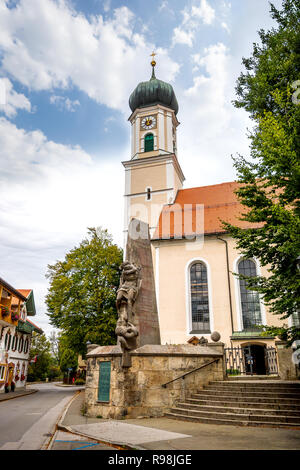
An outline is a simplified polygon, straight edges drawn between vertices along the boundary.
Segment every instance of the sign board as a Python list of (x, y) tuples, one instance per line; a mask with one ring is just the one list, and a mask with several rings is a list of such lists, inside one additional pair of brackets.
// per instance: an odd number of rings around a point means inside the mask
[(98, 401), (107, 402), (109, 402), (110, 396), (110, 386), (111, 366), (111, 362), (109, 361), (101, 362), (100, 361), (99, 368), (99, 376), (98, 397)]

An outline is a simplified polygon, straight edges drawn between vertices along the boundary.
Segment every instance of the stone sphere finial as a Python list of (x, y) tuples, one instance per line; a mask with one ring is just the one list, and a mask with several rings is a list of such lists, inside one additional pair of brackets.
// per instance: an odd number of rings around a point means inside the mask
[(220, 340), (221, 336), (219, 332), (215, 331), (211, 334), (211, 337), (212, 341), (217, 342)]

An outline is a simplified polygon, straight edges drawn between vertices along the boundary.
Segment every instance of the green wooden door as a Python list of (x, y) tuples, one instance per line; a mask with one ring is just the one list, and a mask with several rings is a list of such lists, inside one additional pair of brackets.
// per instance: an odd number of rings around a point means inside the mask
[(100, 401), (109, 402), (110, 396), (110, 383), (111, 367), (111, 363), (112, 362), (109, 361), (105, 362), (100, 362), (99, 369), (99, 376), (98, 397), (98, 401)]

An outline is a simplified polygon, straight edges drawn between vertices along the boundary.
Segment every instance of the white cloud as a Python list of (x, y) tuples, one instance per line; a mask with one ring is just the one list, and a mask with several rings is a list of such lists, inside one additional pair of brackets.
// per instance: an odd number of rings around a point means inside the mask
[[(71, 83), (76, 86), (94, 100), (110, 107), (128, 112), (128, 96), (136, 85), (138, 80), (145, 80), (145, 69), (150, 71), (147, 50), (151, 51), (155, 45), (146, 42), (144, 36), (135, 32), (135, 16), (126, 6), (114, 10), (113, 16), (106, 20), (100, 15), (88, 18), (72, 9), (69, 2), (62, 0), (58, 2), (51, 0), (21, 0), (15, 8), (8, 8), (6, 2), (0, 2), (0, 45), (3, 54), (2, 69), (24, 85), (33, 90), (50, 90), (54, 88), (67, 89)], [(166, 50), (158, 49), (165, 59), (158, 64), (165, 79), (171, 81), (179, 70), (178, 64), (170, 59)]]
[(222, 22), (221, 24), (222, 28), (223, 28), (229, 33), (230, 33), (230, 29), (227, 24), (226, 22)]
[(31, 104), (27, 97), (23, 94), (17, 93), (14, 89), (13, 91), (13, 86), (10, 80), (6, 78), (0, 78), (0, 112), (3, 112), (7, 117), (11, 118), (16, 116), (18, 109), (22, 109), (31, 112)]
[(106, 13), (107, 12), (110, 10), (111, 6), (111, 0), (105, 0), (103, 4), (103, 9)]
[(162, 0), (162, 1), (158, 9), (160, 11), (165, 10), (163, 9), (167, 9), (169, 8), (168, 1), (166, 0)]
[(173, 29), (172, 45), (179, 44), (185, 44), (191, 47), (193, 46), (194, 32), (192, 31), (185, 31), (179, 27), (177, 27)]
[(201, 4), (197, 7), (198, 6), (193, 5), (191, 11), (191, 16), (197, 18), (199, 18), (203, 20), (204, 24), (212, 24), (213, 21), (215, 17), (215, 10), (210, 6), (206, 0), (201, 0)]
[(181, 25), (173, 29), (172, 44), (173, 46), (178, 43), (181, 44), (185, 44), (192, 48), (196, 30), (199, 25), (199, 21), (207, 25), (212, 24), (215, 18), (215, 11), (209, 4), (206, 0), (201, 0), (190, 6), (185, 8), (182, 12), (183, 18)]
[(180, 114), (179, 118), (182, 124), (178, 129), (178, 138), (179, 160), (187, 179), (187, 187), (198, 186), (233, 180), (235, 175), (230, 156), (238, 151), (244, 154), (248, 154), (248, 141), (244, 134), (249, 121), (244, 111), (235, 109), (232, 104), (234, 89), (234, 83), (232, 77), (232, 58), (228, 49), (223, 43), (211, 44), (201, 52), (191, 55), (195, 73), (192, 86), (184, 90), (178, 90), (177, 96), (180, 108)]
[[(119, 161), (100, 164), (79, 147), (63, 145), (49, 141), (41, 131), (28, 132), (18, 128), (5, 118), (0, 118), (0, 238), (1, 276), (17, 288), (33, 288), (37, 305), (38, 316), (33, 321), (37, 324), (48, 329), (43, 298), (46, 293), (48, 281), (44, 277), (48, 265), (64, 257), (65, 253), (80, 242), (87, 235), (87, 227), (101, 225), (106, 228), (114, 235), (116, 242), (122, 245), (122, 220), (123, 175)], [(130, 150), (126, 148), (120, 158), (125, 160)]]
[(205, 126), (206, 130), (210, 129), (213, 133), (217, 130), (210, 120), (211, 116), (214, 120), (218, 115), (218, 128), (222, 133), (229, 117), (226, 107), (226, 87), (228, 83), (228, 75), (229, 57), (228, 50), (222, 42), (208, 47), (204, 49), (204, 54), (194, 54), (192, 57), (193, 61), (198, 67), (202, 68), (205, 73), (196, 75), (193, 81), (193, 86), (184, 91), (185, 100), (189, 103), (189, 106), (193, 106), (193, 115), (197, 120), (202, 119), (209, 120), (209, 124)]
[(57, 109), (63, 110), (65, 109), (70, 112), (75, 112), (77, 106), (81, 106), (79, 100), (71, 100), (68, 98), (61, 96), (56, 95), (52, 95), (50, 98), (50, 103), (55, 105), (59, 108)]

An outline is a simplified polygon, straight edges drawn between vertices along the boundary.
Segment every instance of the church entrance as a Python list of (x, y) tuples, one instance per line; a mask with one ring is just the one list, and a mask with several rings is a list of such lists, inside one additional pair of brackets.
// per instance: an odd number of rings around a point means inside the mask
[(246, 344), (242, 346), (226, 348), (224, 350), (225, 355), (226, 371), (226, 375), (268, 375), (273, 374), (278, 375), (277, 354), (276, 348), (258, 344)]
[(261, 345), (254, 344), (252, 345), (248, 345), (243, 347), (243, 351), (245, 364), (245, 371), (247, 375), (266, 375), (267, 371), (266, 363), (265, 346)]

